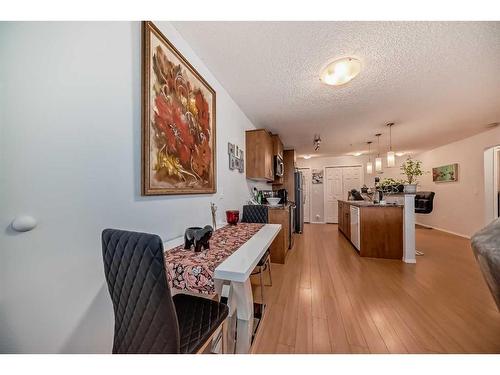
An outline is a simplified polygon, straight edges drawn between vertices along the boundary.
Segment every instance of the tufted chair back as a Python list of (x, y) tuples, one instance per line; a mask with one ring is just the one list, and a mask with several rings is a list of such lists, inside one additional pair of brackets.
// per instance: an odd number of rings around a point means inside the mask
[(115, 320), (114, 333), (113, 353), (178, 353), (180, 349), (179, 328), (175, 308), (167, 282), (164, 261), (162, 240), (156, 235), (112, 229), (107, 229), (102, 232), (102, 247), (105, 275), (113, 304)]
[(433, 201), (435, 194), (434, 192), (417, 192), (415, 196), (415, 213), (422, 214), (430, 214), (433, 210)]
[(241, 222), (248, 223), (268, 223), (268, 207), (261, 205), (243, 205), (243, 213)]

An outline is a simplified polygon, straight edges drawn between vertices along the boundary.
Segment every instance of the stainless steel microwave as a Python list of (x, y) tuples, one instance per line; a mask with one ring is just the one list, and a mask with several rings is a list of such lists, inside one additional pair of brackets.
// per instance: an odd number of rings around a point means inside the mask
[(276, 155), (275, 158), (274, 168), (276, 176), (281, 177), (284, 175), (284, 165), (282, 157), (278, 155)]

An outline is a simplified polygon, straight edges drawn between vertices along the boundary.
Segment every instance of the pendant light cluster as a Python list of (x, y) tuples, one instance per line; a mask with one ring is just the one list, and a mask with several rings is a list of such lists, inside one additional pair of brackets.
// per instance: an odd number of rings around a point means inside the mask
[(366, 165), (366, 173), (368, 174), (372, 174), (373, 172), (373, 165), (371, 161), (371, 145), (372, 141), (368, 141), (367, 143), (369, 148), (369, 153), (368, 151), (369, 159), (369, 160)]
[(395, 124), (393, 123), (388, 123), (387, 125), (389, 128), (390, 147), (387, 155), (387, 166), (390, 167), (394, 167), (395, 165), (395, 154), (393, 150), (392, 149), (392, 126)]
[(377, 133), (375, 136), (377, 137), (377, 156), (375, 159), (375, 169), (377, 172), (381, 172), (382, 170), (382, 159), (380, 156), (380, 136), (382, 135), (381, 133)]
[[(395, 167), (395, 153), (392, 149), (392, 126), (396, 125), (393, 123), (387, 123), (389, 124), (385, 125), (389, 127), (389, 150), (387, 153), (387, 167)], [(375, 172), (382, 172), (382, 158), (380, 155), (380, 137), (383, 133), (378, 133), (374, 135), (377, 137), (377, 155), (375, 159)], [(369, 159), (366, 165), (366, 174), (373, 174), (373, 164), (371, 160), (371, 146), (372, 140), (367, 142), (369, 148), (368, 155)]]

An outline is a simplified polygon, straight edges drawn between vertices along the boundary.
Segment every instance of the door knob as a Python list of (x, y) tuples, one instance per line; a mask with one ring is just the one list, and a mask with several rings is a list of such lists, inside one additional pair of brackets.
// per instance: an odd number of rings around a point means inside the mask
[(33, 217), (28, 215), (19, 215), (12, 221), (11, 225), (14, 230), (18, 232), (24, 232), (29, 231), (35, 228), (37, 224), (37, 220)]

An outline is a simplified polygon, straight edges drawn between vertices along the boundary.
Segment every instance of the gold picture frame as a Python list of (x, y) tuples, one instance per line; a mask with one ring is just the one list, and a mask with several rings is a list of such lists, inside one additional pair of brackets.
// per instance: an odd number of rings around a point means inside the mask
[(142, 131), (141, 182), (143, 195), (212, 194), (216, 192), (216, 93), (208, 83), (151, 21), (142, 21)]

